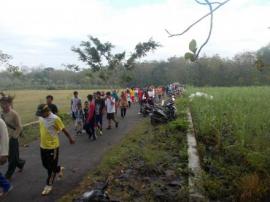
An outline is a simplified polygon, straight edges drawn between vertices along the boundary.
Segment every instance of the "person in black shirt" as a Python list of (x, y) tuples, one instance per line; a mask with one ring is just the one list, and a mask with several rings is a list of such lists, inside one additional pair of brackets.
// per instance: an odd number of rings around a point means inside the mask
[(52, 113), (57, 115), (58, 113), (58, 109), (56, 105), (52, 103), (53, 101), (53, 96), (52, 95), (48, 95), (46, 98), (46, 102), (49, 108)]
[(105, 107), (105, 100), (101, 98), (101, 93), (99, 92), (96, 93), (95, 106), (95, 119), (96, 125), (100, 131), (100, 134), (102, 134), (102, 129), (103, 115)]

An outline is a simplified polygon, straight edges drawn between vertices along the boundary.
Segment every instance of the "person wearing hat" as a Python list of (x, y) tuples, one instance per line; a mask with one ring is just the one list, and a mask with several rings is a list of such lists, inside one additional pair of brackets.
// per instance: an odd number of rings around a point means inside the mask
[(59, 140), (59, 132), (63, 132), (69, 140), (70, 144), (74, 144), (75, 141), (66, 129), (61, 119), (56, 115), (51, 112), (47, 104), (40, 104), (37, 109), (36, 114), (39, 118), (40, 134), (40, 142), (41, 158), (43, 166), (47, 170), (48, 176), (46, 181), (46, 185), (42, 191), (42, 195), (48, 195), (52, 190), (54, 180), (57, 174), (59, 178), (63, 177), (63, 167), (58, 166), (59, 150), (60, 145)]
[[(6, 125), (4, 121), (0, 118), (0, 165), (1, 165), (5, 164), (8, 158), (9, 148), (9, 141), (8, 130)], [(0, 198), (5, 195), (10, 191), (11, 191), (13, 187), (12, 186), (2, 174), (0, 171), (0, 187), (2, 188), (2, 192), (0, 192)]]
[(17, 167), (18, 169), (19, 167), (19, 172), (22, 172), (23, 169), (25, 164), (25, 160), (20, 159), (19, 152), (19, 143), (18, 139), (22, 132), (22, 126), (20, 117), (16, 111), (12, 108), (13, 101), (13, 97), (6, 95), (2, 94), (2, 98), (1, 96), (0, 101), (2, 112), (1, 117), (6, 124), (8, 129), (9, 139), (9, 146), (8, 165), (8, 169), (5, 175), (6, 179), (11, 179)]

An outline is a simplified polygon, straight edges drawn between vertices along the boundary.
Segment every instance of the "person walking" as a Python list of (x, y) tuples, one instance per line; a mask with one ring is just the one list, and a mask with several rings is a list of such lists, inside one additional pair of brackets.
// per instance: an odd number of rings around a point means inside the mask
[(121, 93), (120, 104), (121, 112), (121, 116), (123, 119), (126, 115), (126, 113), (128, 106), (127, 96), (126, 96), (125, 92), (123, 92)]
[(77, 134), (77, 135), (81, 135), (82, 134), (83, 126), (83, 125), (85, 121), (84, 117), (85, 118), (83, 109), (82, 108), (82, 104), (80, 103), (78, 103), (77, 110), (75, 113), (76, 118), (75, 123), (75, 130)]
[(79, 97), (79, 93), (76, 91), (75, 90), (73, 94), (74, 96), (71, 100), (71, 109), (72, 117), (75, 121), (76, 120), (76, 116), (75, 116), (77, 109), (78, 103), (81, 103), (81, 99)]
[(56, 105), (54, 104), (53, 103), (53, 99), (54, 99), (52, 95), (48, 95), (46, 98), (46, 103), (50, 109), (52, 113), (57, 115), (58, 113), (58, 109)]
[(87, 97), (89, 104), (88, 116), (86, 122), (86, 128), (85, 126), (86, 131), (89, 136), (89, 138), (90, 140), (92, 136), (94, 141), (95, 139), (96, 141), (95, 126), (95, 102), (93, 98), (93, 95), (88, 95)]
[(130, 94), (131, 102), (134, 103), (135, 103), (135, 92), (134, 88), (131, 88), (130, 90)]
[(13, 97), (4, 95), (6, 96), (1, 97), (0, 101), (1, 107), (3, 111), (2, 112), (1, 117), (6, 124), (8, 128), (9, 140), (9, 146), (8, 165), (8, 169), (5, 175), (6, 179), (11, 179), (17, 167), (18, 169), (19, 167), (19, 172), (22, 172), (25, 164), (25, 160), (20, 159), (19, 150), (19, 143), (18, 139), (19, 137), (22, 133), (22, 128), (20, 116), (18, 114), (12, 107), (13, 101)]
[(101, 98), (101, 94), (99, 91), (96, 93), (95, 106), (95, 122), (96, 126), (99, 131), (100, 136), (101, 135), (103, 134), (102, 129), (103, 131), (103, 114), (105, 110), (105, 103), (104, 99)]
[(85, 100), (83, 109), (84, 113), (84, 120), (83, 131), (86, 132), (86, 122), (88, 115), (89, 108), (89, 104), (87, 100), (86, 102)]
[(116, 113), (115, 104), (115, 99), (112, 97), (110, 92), (107, 92), (106, 95), (106, 99), (105, 104), (107, 113), (108, 125), (107, 129), (110, 130), (112, 128), (111, 124), (112, 120), (115, 124), (116, 129), (117, 128), (119, 123), (115, 120), (115, 111)]
[(58, 166), (59, 152), (60, 145), (59, 136), (59, 132), (63, 132), (68, 139), (70, 144), (74, 144), (76, 142), (66, 129), (61, 119), (56, 115), (51, 112), (47, 104), (40, 104), (37, 108), (36, 114), (39, 118), (40, 138), (40, 148), (42, 164), (47, 171), (48, 175), (46, 181), (46, 185), (42, 191), (42, 195), (48, 195), (52, 190), (55, 177), (58, 175), (58, 178), (63, 178), (63, 173), (64, 167)]
[(113, 90), (112, 94), (111, 95), (115, 100), (115, 112), (116, 110), (115, 114), (117, 115), (119, 106), (119, 99), (120, 101), (118, 94), (116, 90)]
[(129, 109), (131, 106), (131, 100), (132, 102), (131, 97), (131, 95), (129, 89), (127, 89), (126, 93), (128, 104)]
[[(8, 130), (6, 125), (4, 121), (0, 118), (0, 165), (2, 165), (6, 163), (8, 159), (9, 147), (9, 139)], [(3, 176), (1, 172), (0, 173), (0, 187), (2, 188), (2, 192), (0, 192), (0, 199), (5, 196), (8, 192), (12, 190), (13, 187), (12, 186), (7, 179)]]
[(138, 100), (140, 108), (138, 115), (139, 114), (143, 113), (142, 112), (143, 102), (143, 90), (139, 88), (138, 91)]

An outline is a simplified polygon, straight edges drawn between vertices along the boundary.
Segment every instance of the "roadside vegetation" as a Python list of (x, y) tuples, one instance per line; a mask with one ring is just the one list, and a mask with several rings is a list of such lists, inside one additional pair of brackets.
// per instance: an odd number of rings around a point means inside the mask
[(198, 91), (206, 93), (213, 96), (213, 99), (199, 98), (194, 98), (190, 104), (198, 144), (201, 163), (205, 173), (202, 183), (203, 183), (206, 193), (210, 200), (217, 201), (267, 201), (270, 196), (270, 179), (269, 175), (270, 167), (270, 138), (269, 134), (270, 128), (270, 87), (244, 87), (242, 88), (189, 88), (189, 94)]
[(178, 119), (168, 124), (155, 127), (151, 126), (149, 120), (145, 119), (132, 130), (120, 144), (108, 152), (104, 157), (100, 165), (95, 170), (90, 172), (76, 189), (71, 191), (68, 195), (64, 196), (60, 201), (72, 201), (72, 199), (77, 198), (84, 192), (92, 189), (103, 183), (108, 179), (110, 180), (108, 191), (111, 199), (122, 201), (188, 201), (188, 177), (189, 171), (187, 166), (188, 162), (186, 136), (186, 132), (188, 125), (186, 118), (186, 110), (187, 102), (180, 99), (177, 104), (178, 106)]

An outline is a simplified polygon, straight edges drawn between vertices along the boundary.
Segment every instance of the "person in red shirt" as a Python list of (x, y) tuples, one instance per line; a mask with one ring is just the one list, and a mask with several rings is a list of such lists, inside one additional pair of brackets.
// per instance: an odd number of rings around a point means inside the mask
[(92, 136), (94, 141), (95, 139), (96, 141), (95, 126), (95, 103), (93, 97), (93, 95), (88, 95), (87, 98), (89, 102), (89, 106), (88, 115), (86, 122), (86, 128), (85, 126), (86, 131), (89, 136), (89, 138), (90, 140)]
[(140, 89), (138, 91), (138, 99), (140, 107), (139, 115), (141, 112), (142, 114), (143, 97), (143, 91), (144, 90)]

